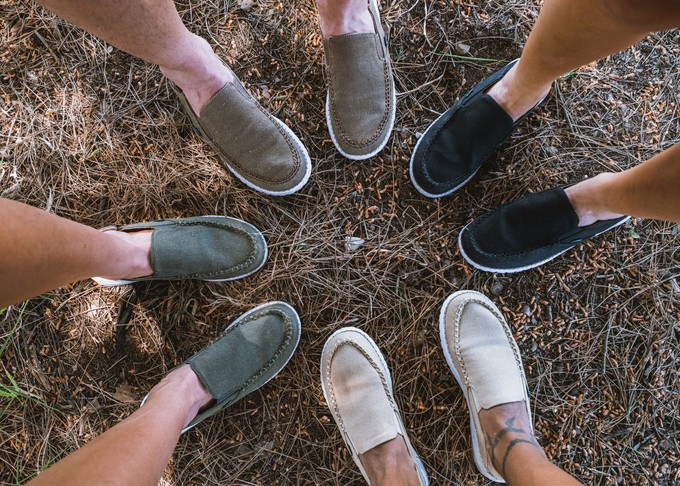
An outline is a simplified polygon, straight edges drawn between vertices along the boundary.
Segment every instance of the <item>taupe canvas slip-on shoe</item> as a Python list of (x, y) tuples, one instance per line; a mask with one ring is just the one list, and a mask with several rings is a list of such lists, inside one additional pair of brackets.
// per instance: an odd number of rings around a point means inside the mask
[(375, 342), (366, 334), (357, 328), (347, 327), (337, 331), (330, 336), (324, 346), (321, 358), (321, 380), (324, 397), (339, 428), (343, 438), (355, 462), (366, 480), (370, 484), (369, 478), (363, 467), (359, 456), (373, 448), (398, 436), (402, 437), (415, 467), (421, 485), (429, 485), (429, 480), (424, 467), (409, 439), (401, 419), (394, 397), (391, 376), (383, 357)]
[(208, 102), (198, 115), (194, 112), (186, 98), (180, 90), (172, 85), (180, 100), (184, 109), (203, 138), (217, 153), (220, 159), (235, 176), (249, 187), (267, 195), (280, 196), (288, 195), (298, 191), (307, 183), (311, 173), (311, 161), (307, 151), (297, 136), (281, 121), (267, 112), (245, 89), (235, 75), (234, 81), (226, 83)]
[(483, 294), (473, 291), (464, 290), (453, 293), (445, 300), (440, 313), (439, 328), (443, 351), (448, 365), (462, 390), (469, 408), (473, 455), (476, 466), (482, 474), (493, 481), (501, 483), (505, 482), (493, 465), (492, 460), (488, 453), (486, 436), (481, 428), (479, 413), (482, 408), (488, 409), (501, 404), (524, 401), (531, 424), (531, 415), (526, 380), (519, 351), (510, 329), (497, 307)]
[(126, 232), (153, 230), (151, 237), (151, 266), (154, 273), (145, 277), (117, 280), (94, 277), (93, 280), (104, 286), (113, 286), (124, 285), (147, 280), (178, 280), (195, 279), (214, 282), (234, 280), (246, 277), (258, 271), (265, 263), (268, 251), (266, 241), (261, 232), (252, 225), (239, 219), (225, 216), (202, 216), (178, 219), (170, 219), (120, 226), (110, 226), (99, 231), (116, 230)]
[(328, 85), (326, 104), (326, 115), (328, 127), (333, 143), (341, 154), (350, 160), (363, 160), (374, 156), (384, 148), (390, 136), (394, 123), (396, 111), (396, 97), (388, 47), (387, 37), (382, 27), (376, 0), (368, 0), (368, 6), (375, 28), (375, 33), (363, 33), (332, 36), (323, 41), (325, 56), (326, 77)]
[[(254, 308), (234, 320), (217, 339), (186, 361), (213, 398), (213, 404), (201, 412), (181, 431), (184, 433), (205, 419), (215, 414), (263, 386), (280, 372), (293, 356), (299, 342), (301, 327), (299, 317), (294, 308), (284, 302), (275, 301), (264, 304)], [(141, 406), (145, 405), (148, 395), (142, 401)]]

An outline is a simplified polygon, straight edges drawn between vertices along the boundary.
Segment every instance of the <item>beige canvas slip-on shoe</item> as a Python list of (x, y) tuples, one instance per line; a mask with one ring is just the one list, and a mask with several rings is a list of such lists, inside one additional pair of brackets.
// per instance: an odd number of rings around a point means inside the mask
[(486, 435), (482, 430), (479, 417), (480, 410), (511, 402), (524, 402), (531, 424), (531, 415), (526, 380), (519, 351), (510, 329), (497, 307), (483, 294), (474, 291), (462, 290), (454, 293), (447, 298), (441, 309), (439, 327), (443, 351), (448, 365), (462, 390), (468, 405), (472, 438), (473, 457), (478, 470), (489, 479), (501, 483), (505, 482), (492, 463), (492, 459), (488, 452)]
[(395, 438), (401, 436), (412, 459), (421, 485), (429, 485), (429, 480), (423, 464), (412, 445), (401, 420), (398, 408), (394, 398), (390, 373), (382, 354), (373, 340), (361, 330), (349, 326), (337, 331), (328, 338), (322, 352), (321, 363), (321, 380), (324, 397), (339, 428), (343, 438), (354, 460), (369, 485), (370, 481), (359, 456), (377, 446)]
[(352, 160), (365, 160), (375, 155), (385, 147), (393, 128), (396, 112), (396, 95), (388, 47), (388, 40), (382, 26), (376, 0), (368, 0), (368, 7), (375, 29), (375, 33), (362, 33), (333, 36), (323, 40), (325, 56), (325, 66), (328, 89), (326, 103), (326, 115), (328, 128), (333, 142), (339, 152), (345, 157)]
[(282, 196), (298, 192), (307, 182), (311, 174), (311, 161), (307, 151), (298, 137), (280, 120), (267, 112), (246, 90), (234, 74), (234, 81), (226, 83), (208, 102), (198, 115), (196, 114), (183, 94), (175, 85), (171, 84), (179, 98), (185, 111), (202, 137), (217, 153), (220, 159), (235, 176), (250, 188), (267, 195)]

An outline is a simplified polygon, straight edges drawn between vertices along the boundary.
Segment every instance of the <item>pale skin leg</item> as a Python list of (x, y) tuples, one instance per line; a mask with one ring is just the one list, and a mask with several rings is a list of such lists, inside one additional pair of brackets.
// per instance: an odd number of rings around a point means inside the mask
[[(519, 62), (488, 93), (516, 120), (547, 94), (554, 80), (574, 69), (622, 50), (639, 41), (651, 32), (677, 27), (680, 23), (680, 3), (674, 0), (546, 0), (528, 40)], [(680, 221), (680, 201), (677, 188), (680, 184), (680, 149), (676, 145), (637, 167), (618, 174), (602, 174), (566, 189), (567, 194), (579, 217), (579, 226), (586, 226), (598, 220), (610, 219), (624, 215)]]
[(200, 409), (211, 402), (212, 398), (189, 366), (183, 366), (173, 371), (152, 389), (145, 404), (130, 416), (43, 472), (30, 482), (31, 486), (50, 485), (88, 486), (96, 484), (106, 484), (107, 479), (118, 486), (156, 486), (180, 436), (180, 432), (197, 414)]
[(150, 259), (151, 231), (128, 233), (114, 231), (101, 232), (89, 227), (54, 215), (19, 202), (0, 198), (0, 219), (4, 227), (0, 235), (0, 309), (44, 292), (75, 281), (96, 276), (104, 276), (115, 279), (140, 277), (152, 274)]
[(319, 21), (323, 37), (327, 39), (332, 36), (356, 33), (370, 33), (375, 32), (374, 26), (367, 5), (367, 0), (317, 0), (317, 4), (319, 15)]

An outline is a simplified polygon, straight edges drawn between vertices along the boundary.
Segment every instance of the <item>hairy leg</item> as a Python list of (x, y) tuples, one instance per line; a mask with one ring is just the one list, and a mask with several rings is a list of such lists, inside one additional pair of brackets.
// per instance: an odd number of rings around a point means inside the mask
[(215, 93), (234, 78), (231, 71), (223, 64), (205, 40), (189, 32), (182, 22), (172, 0), (37, 0), (39, 4), (54, 12), (61, 17), (132, 55), (159, 66), (162, 73), (176, 84), (182, 91), (197, 114)]
[(130, 278), (146, 276), (152, 273), (150, 260), (151, 232), (124, 233), (115, 231), (102, 232), (15, 201), (0, 198), (0, 218), (4, 226), (0, 236), (0, 308), (4, 307), (74, 281), (95, 276), (107, 276), (111, 278)]
[(519, 61), (500, 81), (489, 90), (489, 94), (516, 120), (547, 94), (553, 81), (569, 71), (622, 50), (639, 41), (651, 32), (680, 26), (680, 3), (674, 0), (545, 0), (542, 8)]
[(538, 486), (548, 485), (557, 486), (580, 485), (578, 481), (549, 461), (535, 439), (524, 402), (514, 402), (496, 406), (490, 409), (482, 409), (479, 415), (482, 428), (487, 437), (487, 442), (494, 466), (509, 485)]
[(33, 486), (48, 485), (78, 485), (113, 484), (122, 486), (157, 485), (183, 429), (212, 398), (189, 366), (183, 366), (173, 371), (151, 390), (145, 405), (118, 424), (46, 470), (29, 483)]

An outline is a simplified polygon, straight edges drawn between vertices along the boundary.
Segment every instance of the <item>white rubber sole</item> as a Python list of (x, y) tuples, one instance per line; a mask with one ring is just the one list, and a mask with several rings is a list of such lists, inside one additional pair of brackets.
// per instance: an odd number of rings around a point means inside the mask
[[(476, 269), (488, 272), (504, 274), (516, 273), (528, 270), (545, 264), (574, 248), (578, 243), (548, 258), (536, 263), (526, 266), (509, 269), (497, 269), (481, 265), (474, 262), (466, 253), (463, 248), (462, 241), (462, 234), (472, 222), (467, 225), (459, 232), (458, 243), (459, 251), (465, 260)], [(630, 220), (630, 217), (626, 217), (622, 221), (611, 227), (594, 235), (589, 239), (594, 238), (623, 224)]]
[[(258, 230), (257, 236), (259, 236), (263, 244), (264, 250), (264, 256), (260, 265), (249, 273), (224, 279), (196, 279), (198, 280), (208, 282), (221, 282), (238, 280), (252, 275), (260, 270), (266, 262), (268, 258), (268, 246), (264, 235)], [(127, 285), (143, 281), (150, 281), (154, 280), (159, 281), (163, 281), (160, 279), (149, 278), (148, 280), (140, 279), (142, 280), (114, 280), (97, 277), (92, 277), (91, 279), (101, 286), (108, 287)], [(233, 219), (252, 226), (251, 224), (238, 218), (229, 217)], [(206, 215), (211, 216), (222, 217), (216, 215)], [(165, 281), (170, 281), (173, 279), (169, 279)]]
[[(337, 335), (349, 331), (355, 332), (361, 335), (369, 341), (379, 357), (381, 365), (385, 373), (390, 392), (394, 397), (393, 385), (389, 369), (382, 353), (373, 340), (369, 335), (360, 329), (350, 326), (338, 330), (333, 333), (327, 338), (321, 353), (320, 374), (320, 378), (324, 399), (328, 405), (330, 402), (323, 375), (323, 357), (326, 353), (327, 346), (331, 339)], [(429, 486), (429, 479), (422, 461), (411, 444), (400, 416), (398, 415), (399, 421), (401, 428), (404, 432), (403, 438), (411, 457), (414, 462), (418, 476), (422, 486)], [(367, 482), (370, 486), (369, 478), (362, 465), (360, 459), (354, 460)], [(340, 432), (344, 440), (344, 433)]]
[[(343, 151), (337, 141), (332, 124), (330, 113), (330, 93), (327, 91), (325, 110), (328, 130), (334, 145), (340, 154), (347, 159), (357, 161), (369, 159), (377, 154), (384, 149), (392, 133), (396, 116), (396, 91), (393, 77), (391, 83), (391, 104), (392, 108), (390, 112), (388, 121), (389, 129), (384, 141), (378, 148), (367, 154), (357, 155), (352, 155)], [(377, 21), (381, 26), (381, 20), (378, 5), (376, 0), (369, 0), (374, 7), (378, 17)], [(390, 69), (391, 67), (391, 57), (390, 59)], [(386, 45), (386, 50), (389, 48)]]

